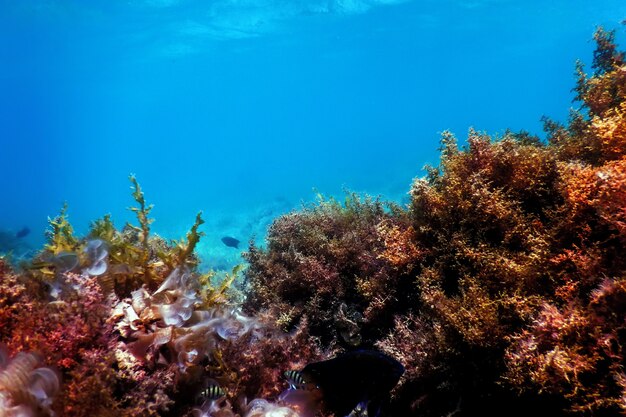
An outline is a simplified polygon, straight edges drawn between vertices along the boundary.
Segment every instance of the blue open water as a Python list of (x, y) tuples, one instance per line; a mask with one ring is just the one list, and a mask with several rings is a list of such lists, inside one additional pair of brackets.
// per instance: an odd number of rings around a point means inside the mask
[(402, 201), (413, 177), (423, 175), (422, 166), (437, 163), (439, 132), (450, 129), (462, 140), (470, 127), (496, 135), (508, 128), (541, 134), (541, 115), (564, 121), (572, 105), (575, 59), (590, 62), (594, 45), (590, 38), (598, 24), (617, 31), (617, 40), (625, 44), (626, 1), (620, 0), (213, 0), (0, 0), (0, 229), (14, 233), (26, 224), (32, 231), (24, 241), (37, 248), (42, 242), (47, 216), (54, 216), (67, 200), (71, 222), (83, 234), (90, 221), (110, 212), (118, 225), (132, 219), (128, 174), (136, 174), (150, 202), (154, 203), (154, 230), (172, 239), (183, 235), (201, 209), (207, 222), (201, 250), (207, 267), (226, 267), (238, 261), (238, 251), (223, 245), (219, 239), (226, 234), (245, 241), (254, 236), (260, 241), (270, 219), (315, 197), (314, 189), (326, 195), (341, 195), (344, 188)]

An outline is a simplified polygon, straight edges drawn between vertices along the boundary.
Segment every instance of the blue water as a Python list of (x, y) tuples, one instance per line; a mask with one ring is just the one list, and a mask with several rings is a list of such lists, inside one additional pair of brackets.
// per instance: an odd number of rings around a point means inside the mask
[(136, 174), (154, 208), (154, 230), (172, 239), (183, 235), (199, 210), (204, 210), (206, 236), (200, 249), (208, 266), (225, 267), (237, 261), (239, 252), (220, 243), (220, 236), (262, 240), (265, 227), (273, 217), (313, 199), (316, 191), (339, 196), (345, 188), (402, 201), (413, 177), (422, 175), (424, 163), (437, 163), (439, 132), (449, 128), (462, 140), (471, 126), (496, 135), (508, 128), (541, 134), (541, 115), (564, 121), (572, 104), (573, 70), (577, 57), (589, 64), (594, 46), (590, 39), (597, 24), (618, 31), (617, 39), (626, 48), (625, 27), (618, 23), (626, 17), (626, 3), (622, 0), (422, 0), (216, 0), (212, 2), (187, 0), (0, 0), (0, 172), (0, 229), (16, 231), (26, 224), (33, 232), (26, 238), (31, 245), (40, 245), (48, 216), (54, 216), (67, 200), (71, 222), (83, 234), (90, 221), (110, 212), (118, 225), (132, 219), (128, 174)]

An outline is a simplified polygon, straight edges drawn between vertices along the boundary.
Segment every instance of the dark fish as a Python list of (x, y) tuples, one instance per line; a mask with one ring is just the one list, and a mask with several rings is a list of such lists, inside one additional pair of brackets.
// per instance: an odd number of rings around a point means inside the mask
[(237, 239), (229, 236), (224, 236), (226, 237), (222, 237), (221, 240), (226, 246), (239, 249), (238, 248), (238, 244), (241, 242)]
[(225, 396), (225, 391), (216, 383), (211, 383), (201, 392), (201, 396), (208, 400), (214, 401), (219, 399)]
[(371, 417), (379, 415), (381, 403), (387, 399), (390, 392), (395, 386), (404, 372), (404, 367), (396, 360), (389, 356), (377, 351), (365, 350), (360, 350), (342, 354), (330, 360), (308, 364), (301, 372), (303, 380), (315, 383), (321, 391), (325, 411), (333, 413), (337, 416), (347, 416), (355, 411), (362, 413), (361, 409), (367, 406), (367, 414)]
[(31, 230), (27, 227), (25, 226), (16, 233), (15, 236), (17, 238), (22, 238), (26, 236), (30, 233)]

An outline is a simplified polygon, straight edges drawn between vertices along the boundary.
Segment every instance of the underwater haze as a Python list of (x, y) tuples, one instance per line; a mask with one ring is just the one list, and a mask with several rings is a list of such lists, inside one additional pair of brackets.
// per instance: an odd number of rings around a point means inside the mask
[[(449, 129), (462, 140), (470, 127), (495, 135), (525, 129), (542, 137), (542, 115), (566, 122), (573, 98), (574, 64), (579, 57), (589, 62), (593, 49), (592, 34), (597, 26), (618, 27), (617, 42), (624, 44), (624, 29), (618, 25), (626, 16), (624, 0), (419, 0), (216, 0), (211, 2), (188, 0), (19, 0), (0, 0), (0, 186), (4, 193), (0, 211), (0, 229), (13, 235), (27, 226), (32, 232), (20, 238), (33, 247), (40, 247), (47, 219), (57, 214), (66, 200), (71, 223), (83, 234), (91, 221), (110, 212), (118, 227), (135, 216), (126, 208), (133, 204), (128, 176), (135, 173), (153, 209), (154, 231), (168, 238), (182, 237), (200, 209), (206, 222), (200, 252), (207, 267), (222, 269), (239, 262), (239, 252), (252, 237), (262, 242), (267, 225), (277, 216), (315, 198), (317, 192), (341, 197), (345, 188), (402, 202), (411, 180), (425, 164), (438, 164), (439, 133)], [(240, 240), (239, 250), (221, 242), (224, 236)]]

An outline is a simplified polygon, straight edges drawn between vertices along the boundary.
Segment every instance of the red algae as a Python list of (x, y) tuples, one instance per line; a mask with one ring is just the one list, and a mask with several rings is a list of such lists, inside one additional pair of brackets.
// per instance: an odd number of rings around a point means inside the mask
[[(216, 380), (227, 394), (223, 402), (210, 406), (213, 415), (235, 416), (248, 414), (265, 415), (257, 408), (251, 409), (247, 403), (262, 395), (277, 397), (284, 387), (279, 375), (320, 357), (315, 345), (304, 345), (302, 336), (284, 334), (261, 317), (249, 317), (241, 313), (233, 299), (240, 297), (233, 285), (240, 267), (227, 274), (218, 286), (209, 285), (213, 274), (201, 275), (194, 269), (197, 262), (193, 250), (202, 235), (197, 229), (203, 222), (199, 214), (186, 239), (169, 244), (159, 237), (150, 234), (148, 213), (150, 206), (146, 204), (137, 182), (133, 179), (140, 227), (117, 230), (108, 216), (94, 223), (87, 238), (75, 237), (65, 209), (52, 221), (48, 244), (22, 272), (14, 272), (0, 259), (0, 340), (8, 349), (7, 357), (14, 356), (6, 370), (0, 369), (1, 415), (66, 416), (129, 416), (190, 415), (202, 399), (202, 390), (208, 379)], [(37, 391), (41, 404), (28, 396), (34, 383), (31, 379), (52, 372), (62, 382), (56, 390)], [(267, 407), (268, 413), (282, 407), (269, 401)]]

